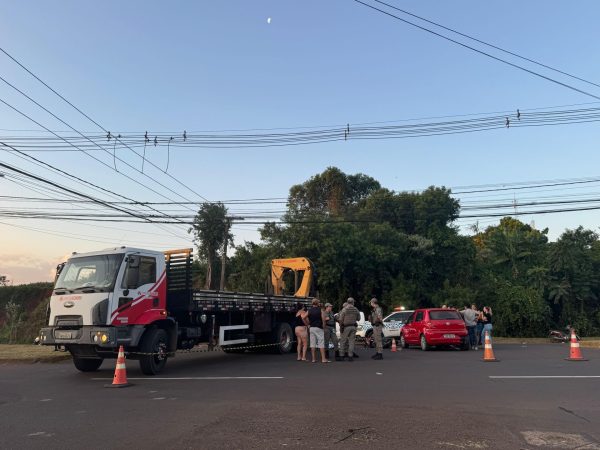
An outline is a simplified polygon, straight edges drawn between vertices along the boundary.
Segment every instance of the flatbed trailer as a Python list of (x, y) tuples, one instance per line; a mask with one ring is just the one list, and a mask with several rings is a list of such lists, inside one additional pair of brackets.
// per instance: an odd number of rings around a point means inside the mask
[(201, 343), (218, 346), (227, 352), (243, 351), (249, 347), (267, 348), (278, 353), (289, 353), (294, 347), (293, 323), (298, 304), (306, 306), (312, 301), (311, 297), (233, 292), (197, 289), (193, 287), (191, 249), (162, 252), (124, 247), (120, 247), (97, 252), (73, 255), (60, 270), (50, 303), (47, 326), (41, 330), (41, 345), (62, 346), (72, 354), (75, 367), (83, 372), (97, 370), (105, 358), (115, 358), (122, 344), (129, 359), (139, 359), (142, 372), (151, 376), (162, 371), (168, 358), (175, 355), (177, 350), (188, 350)]

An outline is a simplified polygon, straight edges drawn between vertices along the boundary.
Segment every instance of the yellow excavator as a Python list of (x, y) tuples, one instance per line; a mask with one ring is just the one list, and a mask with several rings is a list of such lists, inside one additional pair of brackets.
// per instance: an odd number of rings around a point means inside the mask
[[(274, 259), (271, 262), (271, 281), (274, 295), (284, 295), (286, 285), (283, 278), (285, 273), (289, 271), (294, 271), (295, 290), (294, 297), (309, 297), (313, 287), (314, 267), (311, 261), (307, 258), (301, 257), (296, 258)], [(300, 273), (302, 277), (299, 287), (298, 280)]]

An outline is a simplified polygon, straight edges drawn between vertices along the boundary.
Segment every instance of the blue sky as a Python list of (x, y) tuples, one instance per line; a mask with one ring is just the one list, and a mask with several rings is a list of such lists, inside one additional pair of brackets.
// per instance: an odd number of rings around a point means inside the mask
[[(112, 132), (210, 130), (329, 125), (511, 110), (589, 102), (593, 99), (511, 68), (413, 28), (347, 0), (176, 2), (91, 2), (65, 1), (57, 3), (26, 1), (0, 3), (0, 45)], [(519, 181), (599, 176), (598, 124), (520, 129), (403, 140), (338, 142), (308, 146), (261, 149), (179, 149), (171, 152), (170, 173), (210, 200), (259, 197), (286, 197), (289, 187), (333, 165), (348, 173), (365, 172), (393, 190), (415, 190), (431, 185), (458, 186)], [(600, 62), (598, 55), (600, 3), (591, 0), (574, 2), (521, 1), (487, 2), (465, 0), (456, 2), (389, 0), (397, 6), (595, 82), (600, 82)], [(126, 225), (98, 228), (91, 225), (30, 220), (2, 219), (3, 223), (55, 233), (51, 235), (0, 224), (1, 273), (9, 273), (16, 282), (47, 278), (54, 264), (66, 254), (131, 242), (148, 247), (179, 247), (191, 244), (155, 227)], [(148, 185), (153, 182), (132, 171), (123, 177), (79, 153), (37, 152), (35, 156), (98, 184), (140, 200), (159, 200), (155, 194), (129, 181), (132, 177)], [(5, 56), (0, 54), (0, 74), (80, 130), (97, 132), (96, 128), (29, 77)], [(600, 213), (582, 212), (522, 218), (550, 229), (551, 238), (579, 224), (596, 229)], [(54, 130), (66, 128), (0, 82), (0, 97)], [(37, 129), (35, 125), (0, 104), (1, 129)], [(0, 151), (0, 160), (53, 179), (58, 177)], [(249, 224), (236, 228), (236, 243), (258, 236)], [(147, 157), (162, 167), (167, 156), (164, 148), (149, 148)], [(10, 183), (2, 183), (0, 191), (12, 195), (38, 195)], [(185, 192), (171, 180), (149, 169), (148, 174), (178, 191)], [(600, 96), (600, 90), (577, 82), (577, 86)], [(593, 183), (577, 192), (588, 193), (600, 191)], [(73, 239), (92, 235), (99, 243)], [(545, 71), (563, 81), (573, 81)], [(186, 235), (184, 226), (176, 234)], [(0, 202), (0, 207), (16, 206)]]

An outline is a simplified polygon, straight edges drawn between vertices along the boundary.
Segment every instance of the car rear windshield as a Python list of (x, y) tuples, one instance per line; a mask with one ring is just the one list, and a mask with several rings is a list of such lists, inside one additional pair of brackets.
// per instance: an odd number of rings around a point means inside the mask
[(462, 320), (461, 316), (460, 315), (457, 311), (445, 310), (439, 310), (435, 311), (430, 311), (429, 316), (430, 316), (430, 320)]

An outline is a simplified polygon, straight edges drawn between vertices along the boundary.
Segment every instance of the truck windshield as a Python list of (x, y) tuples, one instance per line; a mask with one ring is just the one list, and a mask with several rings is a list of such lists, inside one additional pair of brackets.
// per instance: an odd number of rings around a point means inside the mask
[(71, 291), (77, 289), (92, 289), (98, 291), (110, 291), (114, 285), (118, 272), (120, 266), (124, 256), (123, 254), (113, 254), (109, 255), (102, 255), (71, 258), (65, 265), (61, 272), (59, 277), (56, 282), (55, 289), (60, 290), (62, 289)]

